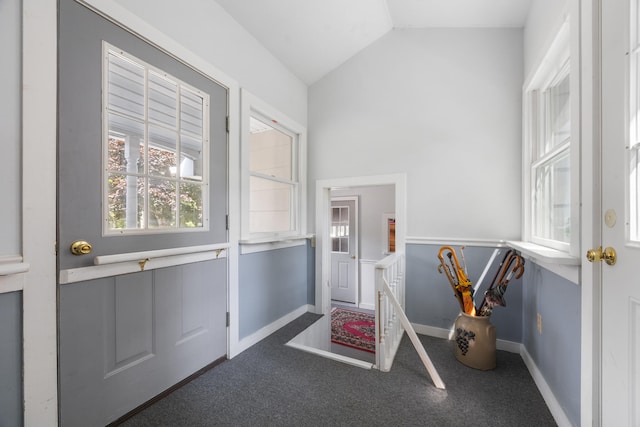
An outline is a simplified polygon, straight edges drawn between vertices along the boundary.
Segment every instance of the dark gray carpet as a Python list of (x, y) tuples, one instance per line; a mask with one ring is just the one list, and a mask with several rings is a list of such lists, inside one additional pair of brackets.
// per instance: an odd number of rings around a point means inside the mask
[(419, 337), (448, 389), (442, 391), (435, 388), (408, 337), (404, 337), (391, 370), (387, 373), (354, 367), (290, 348), (284, 344), (315, 321), (319, 316), (307, 313), (236, 357), (216, 367), (124, 423), (125, 426), (434, 426), (539, 426), (556, 426), (520, 355), (498, 351), (496, 370), (483, 372), (466, 367), (455, 360), (453, 342), (424, 336)]

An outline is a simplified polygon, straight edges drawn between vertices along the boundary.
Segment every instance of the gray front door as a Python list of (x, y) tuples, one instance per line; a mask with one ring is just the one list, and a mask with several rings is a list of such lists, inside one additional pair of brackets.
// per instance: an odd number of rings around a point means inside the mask
[[(94, 266), (95, 257), (220, 245), (227, 241), (226, 220), (227, 194), (227, 90), (219, 84), (73, 0), (61, 0), (60, 5), (59, 39), (58, 258), (61, 279), (74, 273), (91, 274), (102, 267), (99, 277), (79, 281), (61, 280), (59, 291), (59, 351), (61, 426), (105, 425), (115, 420), (204, 367), (227, 357), (227, 258), (186, 258), (168, 267), (144, 269), (135, 272), (106, 274), (103, 266)], [(90, 254), (75, 255), (69, 250), (74, 241), (86, 241), (93, 247)]]

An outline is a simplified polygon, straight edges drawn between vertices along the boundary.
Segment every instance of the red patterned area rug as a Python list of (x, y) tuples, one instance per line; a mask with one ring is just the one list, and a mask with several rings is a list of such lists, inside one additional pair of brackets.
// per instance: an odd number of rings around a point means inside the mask
[(331, 342), (371, 353), (375, 353), (375, 317), (371, 314), (353, 311), (340, 308), (333, 308), (331, 312)]

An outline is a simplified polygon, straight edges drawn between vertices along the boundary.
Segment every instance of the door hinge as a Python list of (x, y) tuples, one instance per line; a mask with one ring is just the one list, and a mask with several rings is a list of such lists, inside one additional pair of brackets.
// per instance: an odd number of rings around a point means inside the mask
[(226, 312), (226, 326), (229, 327), (230, 325), (230, 313), (228, 312)]
[(229, 215), (227, 214), (225, 218), (226, 224), (226, 230), (229, 230)]
[(226, 132), (229, 133), (229, 127), (230, 129), (229, 120), (229, 116), (226, 116), (226, 125), (225, 123), (226, 128)]

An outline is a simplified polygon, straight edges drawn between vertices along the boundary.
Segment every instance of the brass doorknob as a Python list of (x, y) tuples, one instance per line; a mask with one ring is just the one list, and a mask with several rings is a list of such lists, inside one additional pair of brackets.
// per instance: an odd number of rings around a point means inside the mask
[(586, 255), (588, 262), (598, 262), (603, 260), (609, 265), (614, 265), (617, 260), (617, 254), (614, 248), (610, 247), (605, 248), (603, 253), (602, 246), (601, 246), (596, 249), (591, 249), (587, 251)]
[(91, 244), (85, 241), (80, 240), (72, 243), (70, 249), (71, 253), (77, 256), (85, 255), (91, 253), (92, 249), (92, 248)]

